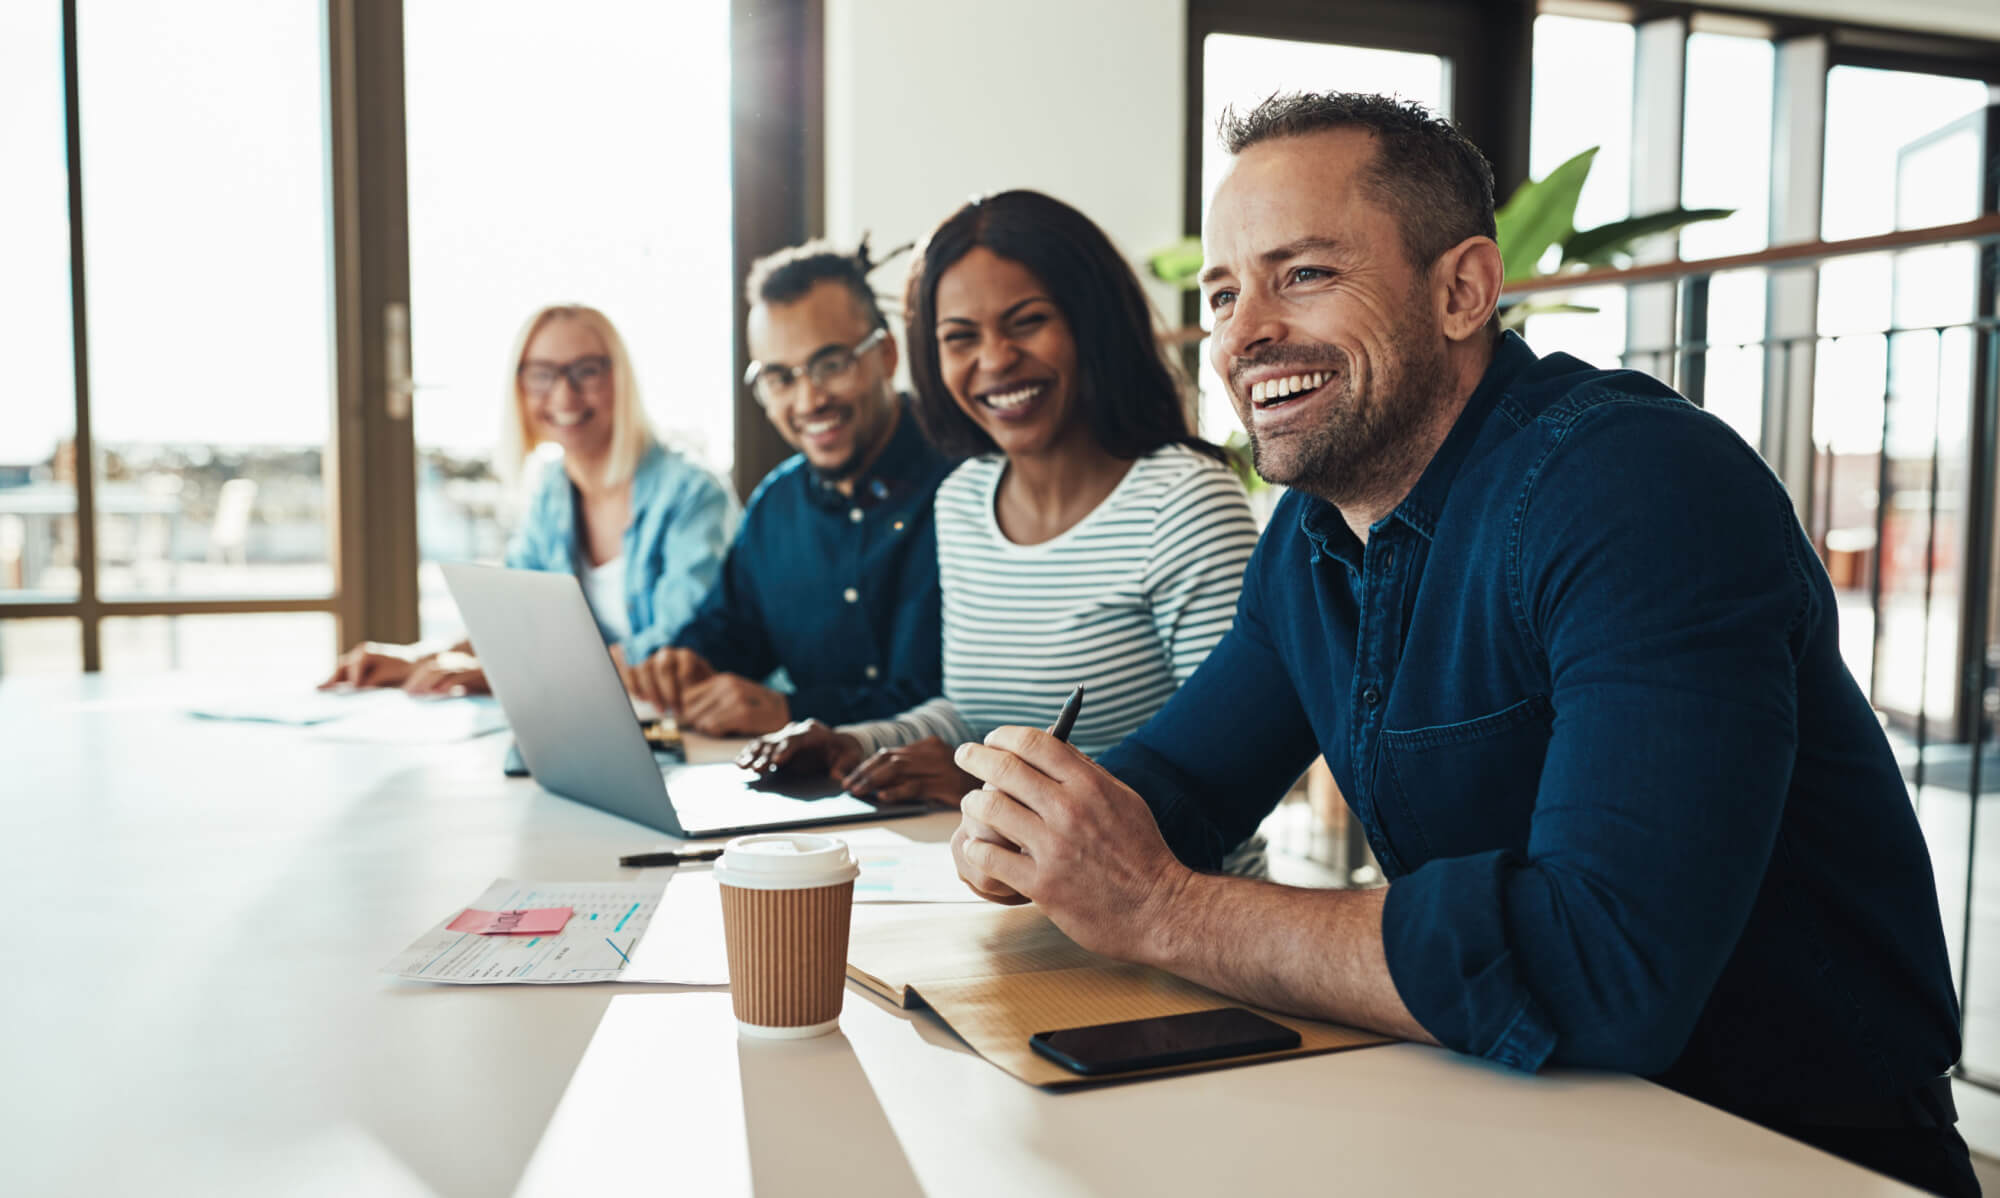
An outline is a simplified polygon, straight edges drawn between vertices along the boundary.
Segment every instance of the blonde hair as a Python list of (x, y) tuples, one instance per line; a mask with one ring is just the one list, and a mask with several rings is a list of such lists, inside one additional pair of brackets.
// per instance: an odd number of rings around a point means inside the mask
[(604, 345), (612, 376), (612, 436), (602, 481), (607, 487), (626, 484), (656, 439), (640, 403), (639, 390), (625, 344), (609, 319), (599, 310), (580, 304), (551, 304), (537, 311), (524, 323), (514, 343), (506, 388), (508, 417), (502, 420), (501, 445), (495, 459), (507, 477), (518, 477), (527, 459), (540, 443), (518, 378), (528, 345), (541, 330), (557, 320), (574, 320), (596, 333)]

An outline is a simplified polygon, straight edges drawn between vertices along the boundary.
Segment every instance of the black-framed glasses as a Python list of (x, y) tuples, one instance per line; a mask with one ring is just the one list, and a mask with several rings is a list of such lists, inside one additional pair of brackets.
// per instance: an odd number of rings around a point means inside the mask
[(589, 355), (561, 364), (542, 362), (523, 362), (516, 375), (524, 392), (538, 397), (552, 392), (559, 378), (567, 377), (573, 389), (580, 392), (600, 389), (608, 385), (611, 377), (611, 361), (606, 355)]
[(773, 403), (793, 395), (801, 377), (810, 380), (815, 386), (824, 387), (844, 375), (854, 367), (860, 357), (882, 343), (889, 333), (886, 327), (878, 327), (852, 346), (833, 345), (820, 349), (802, 368), (752, 361), (743, 379), (764, 402)]

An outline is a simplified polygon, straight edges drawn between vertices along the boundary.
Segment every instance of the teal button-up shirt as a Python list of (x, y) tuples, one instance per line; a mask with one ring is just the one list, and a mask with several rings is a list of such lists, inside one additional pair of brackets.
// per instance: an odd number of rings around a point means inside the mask
[[(686, 625), (720, 574), (739, 511), (734, 495), (705, 469), (655, 443), (640, 461), (631, 481), (631, 516), (623, 537), (626, 607), (630, 636), (623, 642), (626, 659), (636, 662), (669, 643)], [(509, 544), (504, 563), (510, 567), (581, 574), (590, 565), (578, 522), (576, 490), (557, 458), (544, 469), (522, 523)]]

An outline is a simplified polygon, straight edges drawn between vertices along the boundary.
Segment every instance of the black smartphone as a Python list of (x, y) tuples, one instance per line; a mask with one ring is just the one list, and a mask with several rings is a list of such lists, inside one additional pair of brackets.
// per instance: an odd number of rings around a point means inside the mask
[(1302, 1040), (1296, 1031), (1246, 1009), (1233, 1007), (1036, 1033), (1029, 1039), (1032, 1050), (1074, 1072), (1095, 1076), (1286, 1050), (1298, 1047)]

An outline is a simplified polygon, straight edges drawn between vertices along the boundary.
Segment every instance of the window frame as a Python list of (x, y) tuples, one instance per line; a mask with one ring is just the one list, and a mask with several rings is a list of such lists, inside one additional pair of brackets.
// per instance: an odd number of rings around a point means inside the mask
[[(410, 292), (402, 0), (321, 0), (330, 230), (333, 396), (324, 474), (330, 489), (327, 536), (333, 579), (329, 594), (201, 598), (159, 597), (105, 598), (98, 592), (96, 460), (90, 417), (89, 333), (76, 0), (61, 0), (74, 392), (78, 589), (74, 599), (0, 597), (0, 619), (76, 618), (84, 673), (102, 670), (102, 620), (121, 617), (323, 612), (333, 615), (338, 646), (363, 640), (414, 641), (419, 635), (416, 455), (410, 383)], [(732, 229), (732, 271), (739, 281), (756, 258), (820, 233), (823, 222), (823, 0), (730, 0)], [(731, 394), (735, 440), (733, 483), (742, 497), (791, 452), (745, 386)], [(735, 377), (741, 378), (749, 357), (744, 338), (745, 299), (733, 284)]]

